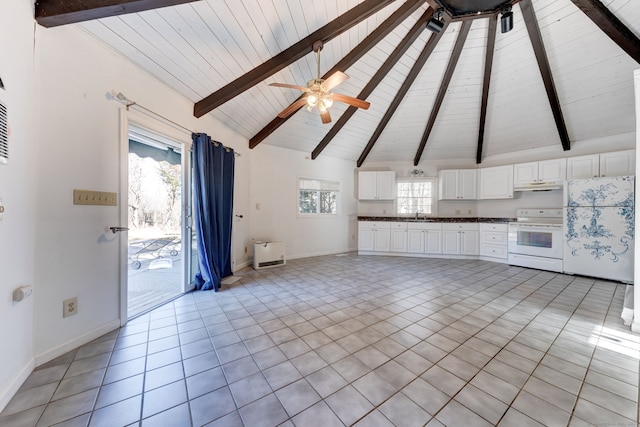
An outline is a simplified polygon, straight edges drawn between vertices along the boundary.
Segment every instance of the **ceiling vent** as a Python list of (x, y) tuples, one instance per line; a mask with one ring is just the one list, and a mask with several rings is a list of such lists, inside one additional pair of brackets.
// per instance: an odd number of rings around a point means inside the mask
[(7, 114), (6, 95), (6, 91), (1, 79), (0, 80), (0, 164), (6, 164), (8, 161), (8, 148), (9, 130)]

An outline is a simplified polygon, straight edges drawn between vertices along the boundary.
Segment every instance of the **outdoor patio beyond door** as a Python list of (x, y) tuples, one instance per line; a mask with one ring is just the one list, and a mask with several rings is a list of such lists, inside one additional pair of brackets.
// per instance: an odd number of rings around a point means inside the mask
[(128, 318), (133, 317), (178, 296), (184, 292), (183, 256), (185, 256), (182, 246), (182, 222), (183, 190), (181, 145), (165, 144), (158, 135), (151, 135), (138, 129), (130, 130), (129, 139), (128, 170), (128, 287)]

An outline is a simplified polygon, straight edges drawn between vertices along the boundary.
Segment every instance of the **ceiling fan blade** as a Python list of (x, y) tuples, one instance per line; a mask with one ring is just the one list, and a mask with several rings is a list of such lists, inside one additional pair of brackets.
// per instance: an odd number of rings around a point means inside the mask
[(284, 83), (272, 83), (268, 85), (270, 86), (279, 87), (295, 89), (305, 92), (307, 92), (310, 90), (309, 88), (297, 85), (293, 85)]
[(299, 99), (294, 102), (288, 107), (278, 114), (279, 119), (280, 118), (285, 118), (287, 117), (305, 105), (306, 105), (307, 101), (306, 96)]
[(344, 73), (340, 71), (336, 71), (336, 72), (327, 78), (322, 85), (324, 90), (328, 91), (335, 87), (341, 83), (349, 79), (349, 76)]
[(331, 118), (329, 111), (328, 110), (323, 113), (319, 114), (321, 115), (322, 122), (323, 124), (327, 124), (331, 122), (332, 121)]
[(345, 103), (355, 107), (360, 108), (367, 110), (370, 106), (369, 102), (365, 101), (342, 94), (334, 93), (332, 96), (333, 100)]

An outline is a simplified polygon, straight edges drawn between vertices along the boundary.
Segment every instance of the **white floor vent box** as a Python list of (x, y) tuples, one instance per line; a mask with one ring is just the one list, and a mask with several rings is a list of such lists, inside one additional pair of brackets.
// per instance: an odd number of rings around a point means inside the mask
[(286, 264), (285, 253), (285, 242), (255, 242), (254, 247), (254, 259), (253, 266), (256, 270), (284, 265)]

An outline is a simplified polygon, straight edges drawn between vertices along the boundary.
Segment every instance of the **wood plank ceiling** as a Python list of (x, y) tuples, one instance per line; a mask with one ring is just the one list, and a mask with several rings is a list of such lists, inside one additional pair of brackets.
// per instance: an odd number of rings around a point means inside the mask
[[(632, 71), (640, 66), (640, 9), (633, 0), (513, 0), (513, 31), (501, 34), (498, 13), (459, 19), (445, 12), (443, 31), (437, 35), (424, 28), (436, 8), (450, 1), (461, 5), (462, 0), (362, 0), (311, 2), (300, 0), (204, 0), (163, 8), (75, 23), (193, 102), (195, 115), (211, 114), (246, 137), (252, 149), (259, 150), (263, 143), (312, 153), (313, 158), (324, 155), (357, 161), (359, 166), (381, 161), (401, 161), (417, 165), (426, 160), (475, 160), (478, 164), (487, 156), (544, 148), (559, 154), (585, 140), (635, 132)], [(268, 86), (272, 82), (282, 82), (304, 86), (316, 75), (316, 57), (311, 49), (314, 40), (322, 40), (321, 71), (327, 76), (339, 68), (351, 77), (333, 91), (371, 101), (369, 110), (356, 109), (337, 102), (331, 108), (332, 124), (323, 125), (316, 110), (301, 109), (285, 120), (276, 115), (299, 98), (299, 91)], [(144, 94), (126, 94), (143, 103)]]

